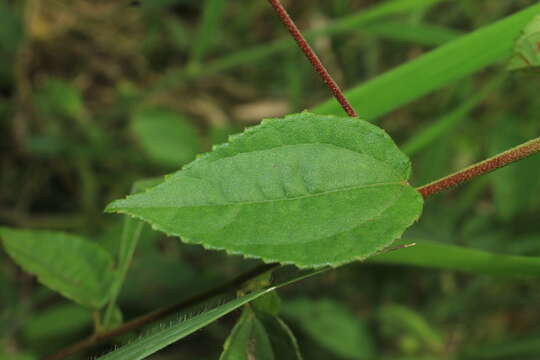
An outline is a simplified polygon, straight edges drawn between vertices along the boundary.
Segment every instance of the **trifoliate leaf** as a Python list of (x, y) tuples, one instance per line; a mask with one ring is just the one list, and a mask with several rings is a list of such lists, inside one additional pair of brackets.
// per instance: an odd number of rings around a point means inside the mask
[(410, 172), (410, 162), (385, 132), (372, 124), (358, 119), (316, 115), (305, 112), (282, 119), (265, 120), (261, 125), (251, 128), (189, 164), (182, 170), (166, 178), (165, 182), (147, 191), (109, 204), (107, 211), (129, 214), (148, 222), (156, 229), (171, 235), (180, 236), (184, 242), (200, 244), (209, 249), (223, 249), (229, 252), (262, 259), (268, 262), (291, 263), (301, 267), (335, 266), (367, 257), (390, 244), (404, 232), (420, 215), (423, 202), (421, 195), (407, 183)]

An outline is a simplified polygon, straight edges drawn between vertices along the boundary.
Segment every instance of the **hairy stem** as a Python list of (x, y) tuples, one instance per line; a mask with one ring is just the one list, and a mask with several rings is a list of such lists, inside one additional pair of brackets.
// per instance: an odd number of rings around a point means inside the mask
[(426, 198), (441, 191), (446, 190), (480, 176), (530, 156), (540, 151), (540, 137), (522, 144), (501, 153), (450, 175), (416, 189)]
[(292, 36), (313, 67), (323, 80), (333, 95), (337, 100), (348, 115), (355, 118), (357, 114), (345, 97), (341, 89), (324, 66), (316, 54), (306, 40), (279, 0), (268, 0), (269, 2), (275, 10), (277, 14)]

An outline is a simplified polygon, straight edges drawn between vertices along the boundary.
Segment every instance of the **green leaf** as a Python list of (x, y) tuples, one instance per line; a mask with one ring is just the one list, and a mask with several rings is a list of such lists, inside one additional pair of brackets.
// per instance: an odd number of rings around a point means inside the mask
[(298, 322), (309, 335), (322, 346), (333, 352), (337, 355), (349, 359), (366, 359), (373, 358), (375, 354), (374, 344), (365, 323), (360, 320), (354, 313), (339, 303), (329, 299), (323, 299), (316, 301), (305, 298), (287, 302), (286, 306), (284, 306), (284, 313), (292, 319)]
[(510, 70), (516, 70), (520, 69), (540, 66), (540, 15), (538, 15), (524, 28), (521, 36), (517, 39), (514, 50), (514, 54), (509, 63), (508, 68)]
[(271, 315), (252, 311), (250, 308), (246, 307), (241, 316), (224, 345), (224, 350), (219, 360), (248, 360), (252, 359), (265, 360), (301, 360), (302, 358), (296, 340), (287, 325), (279, 318)]
[(99, 358), (99, 360), (137, 360), (142, 359), (177, 341), (202, 328), (247, 303), (252, 300), (273, 290), (275, 288), (271, 288), (254, 292), (235, 299), (208, 311), (184, 321), (178, 320), (165, 327), (124, 346), (110, 353)]
[(288, 326), (281, 318), (265, 313), (256, 312), (258, 318), (263, 325), (269, 337), (275, 356), (276, 360), (301, 360), (302, 356), (296, 339), (290, 328)]
[(233, 329), (230, 335), (224, 345), (224, 350), (219, 360), (248, 360), (252, 359), (265, 360), (271, 360), (275, 359), (270, 340), (263, 326), (252, 311), (246, 308), (241, 317)]
[[(540, 4), (535, 4), (513, 15), (450, 42), (422, 56), (399, 67), (360, 85), (346, 92), (346, 96), (353, 106), (357, 105), (362, 118), (372, 120), (431, 92), (476, 72), (511, 55), (515, 40), (524, 26), (536, 15), (540, 12)], [(343, 114), (341, 107), (333, 98), (314, 108), (315, 112), (325, 114)]]
[(193, 160), (198, 151), (200, 146), (196, 129), (182, 116), (174, 111), (163, 108), (147, 108), (136, 113), (133, 118), (132, 125), (133, 132), (149, 159), (160, 165), (170, 167), (177, 167)]
[[(428, 240), (415, 240), (416, 245), (414, 246), (372, 257), (369, 262), (416, 266), (429, 268), (442, 269), (497, 276), (524, 277), (536, 277), (540, 276), (540, 257), (517, 256), (496, 254), (480, 250), (456, 246)], [(407, 244), (411, 244), (411, 239), (398, 241), (396, 245)]]
[(367, 257), (390, 244), (421, 215), (423, 200), (419, 193), (407, 183), (411, 163), (384, 131), (362, 120), (327, 116), (318, 116), (305, 112), (280, 119), (268, 120), (238, 136), (232, 137), (229, 143), (218, 147), (167, 178), (165, 182), (147, 191), (109, 204), (107, 211), (128, 214), (149, 222), (156, 229), (175, 236), (181, 236), (183, 241), (250, 257), (257, 257), (269, 262), (291, 263), (301, 267), (336, 266)]
[(0, 227), (0, 234), (6, 251), (16, 263), (26, 271), (36, 275), (39, 281), (48, 287), (60, 293), (66, 297), (88, 307), (97, 309), (103, 306), (109, 297), (109, 292), (113, 277), (113, 261), (109, 253), (97, 245), (77, 236), (59, 232), (36, 230), (22, 230)]

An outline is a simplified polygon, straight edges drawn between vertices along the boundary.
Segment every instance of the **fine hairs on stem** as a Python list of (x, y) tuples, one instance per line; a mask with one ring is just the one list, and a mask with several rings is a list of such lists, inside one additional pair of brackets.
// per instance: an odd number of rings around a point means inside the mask
[(339, 86), (332, 77), (304, 37), (279, 0), (268, 0), (271, 5), (275, 10), (278, 16), (290, 33), (315, 70), (321, 77), (333, 95), (345, 111), (350, 117), (358, 117), (356, 112), (346, 98)]
[(540, 151), (540, 137), (517, 146), (485, 160), (450, 175), (416, 189), (426, 198), (441, 191), (457, 186), (474, 178), (488, 173), (502, 167), (530, 156)]

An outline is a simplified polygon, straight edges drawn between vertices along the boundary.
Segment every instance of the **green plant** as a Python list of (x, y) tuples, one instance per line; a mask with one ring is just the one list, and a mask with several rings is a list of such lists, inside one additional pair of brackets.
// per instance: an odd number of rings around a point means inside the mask
[[(422, 240), (397, 240), (421, 215), (426, 198), (540, 152), (540, 138), (530, 140), (442, 178), (416, 188), (410, 185), (411, 163), (406, 153), (418, 152), (440, 139), (489, 92), (501, 84), (504, 77), (499, 75), (480, 92), (407, 142), (402, 152), (385, 131), (361, 118), (373, 119), (455, 80), (460, 79), (512, 54), (514, 40), (524, 27), (527, 41), (536, 28), (528, 24), (540, 11), (540, 5), (536, 4), (484, 28), (460, 37), (437, 49), (343, 94), (278, 0), (269, 1), (336, 99), (327, 101), (313, 110), (267, 120), (238, 134), (164, 178), (136, 182), (129, 197), (109, 203), (106, 211), (125, 215), (116, 263), (105, 250), (83, 238), (59, 232), (0, 228), (5, 251), (26, 271), (37, 275), (40, 282), (90, 310), (96, 331), (91, 337), (49, 356), (49, 360), (62, 358), (154, 322), (165, 324), (136, 340), (100, 357), (104, 359), (142, 359), (204, 327), (238, 308), (243, 308), (242, 313), (225, 344), (221, 359), (301, 359), (301, 350), (290, 328), (279, 316), (281, 305), (276, 289), (349, 263), (361, 261), (459, 270), (465, 272), (512, 276), (539, 276), (540, 263), (537, 257), (491, 254), (487, 252)], [(229, 283), (198, 295), (193, 298), (122, 324), (118, 297), (146, 222), (154, 229), (189, 243), (261, 260), (265, 263)], [(305, 329), (329, 351), (345, 358), (353, 358), (361, 350), (368, 359), (376, 355), (365, 326), (351, 318), (355, 316), (335, 302), (303, 300), (285, 307), (284, 314), (299, 321)], [(165, 167), (188, 162), (200, 146), (194, 129), (182, 118), (180, 123), (173, 113), (153, 108), (140, 110), (134, 117), (133, 132), (152, 161)], [(387, 306), (380, 311), (381, 323), (396, 324), (410, 334), (401, 341), (402, 348), (412, 352), (423, 345), (436, 355), (445, 351), (441, 337), (420, 315), (398, 306)], [(202, 59), (223, 7), (223, 1), (209, 1), (205, 6), (201, 40), (194, 45), (188, 71), (190, 75), (203, 71)], [(323, 337), (325, 327), (355, 335), (343, 344)], [(518, 40), (516, 56), (527, 59), (525, 67), (534, 66), (535, 47), (523, 49), (523, 41)], [(383, 9), (428, 5), (437, 1), (414, 1), (400, 0)], [(338, 103), (349, 117), (331, 115), (340, 113)], [(368, 95), (381, 94), (373, 101), (366, 101)], [(175, 147), (175, 140), (182, 142), (183, 148)], [(360, 109), (358, 118), (353, 106)]]

